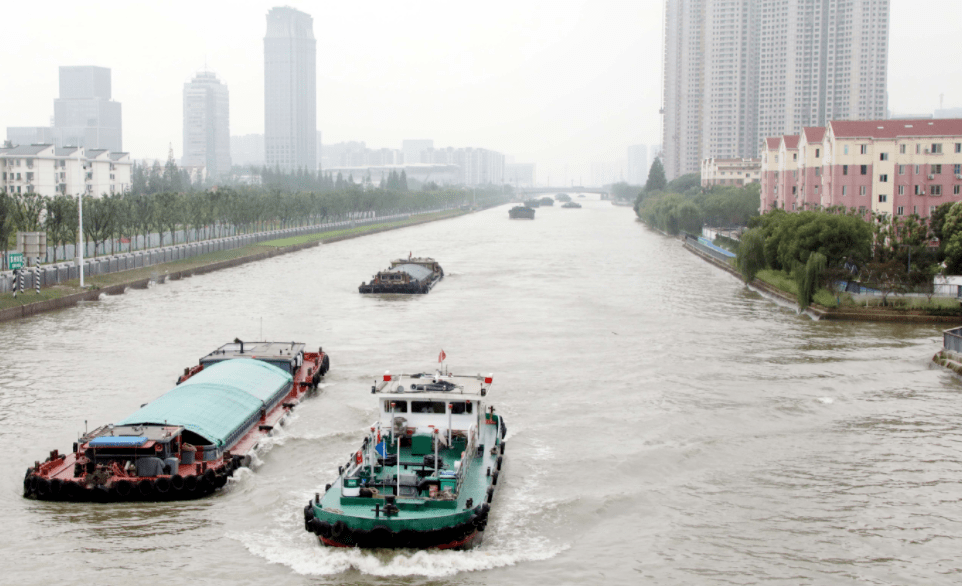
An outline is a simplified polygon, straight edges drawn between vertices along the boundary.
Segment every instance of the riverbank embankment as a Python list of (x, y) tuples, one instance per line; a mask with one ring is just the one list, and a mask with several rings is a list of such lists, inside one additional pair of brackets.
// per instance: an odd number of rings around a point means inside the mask
[[(879, 307), (838, 307), (832, 308), (814, 304), (803, 312), (814, 320), (841, 321), (887, 322), (916, 323), (962, 323), (962, 317), (955, 315), (931, 315), (919, 310)], [(756, 278), (747, 286), (765, 297), (782, 305), (797, 307), (798, 303), (797, 298), (794, 294), (782, 290)], [(700, 250), (687, 242), (683, 242), (683, 247), (707, 262), (731, 274), (740, 280), (744, 280), (740, 272), (732, 265)]]
[(240, 248), (217, 251), (183, 259), (117, 272), (86, 277), (86, 288), (80, 289), (79, 277), (42, 290), (38, 296), (28, 285), (26, 292), (15, 297), (11, 294), (0, 294), (0, 322), (24, 318), (41, 313), (71, 307), (82, 301), (98, 300), (101, 295), (119, 295), (130, 289), (145, 289), (151, 282), (158, 283), (199, 275), (343, 240), (460, 216), (467, 212), (460, 210), (450, 210), (417, 216), (391, 223), (349, 227), (339, 230), (281, 238), (261, 242)]

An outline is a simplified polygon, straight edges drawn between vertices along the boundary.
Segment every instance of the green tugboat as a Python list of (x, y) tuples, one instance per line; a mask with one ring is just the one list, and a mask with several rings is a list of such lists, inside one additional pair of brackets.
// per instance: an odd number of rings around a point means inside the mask
[(471, 548), (481, 543), (502, 466), (506, 428), (503, 418), (483, 401), (493, 380), (491, 375), (462, 376), (438, 371), (434, 373), (386, 375), (371, 388), (378, 404), (379, 416), (357, 452), (339, 469), (338, 479), (304, 507), (305, 529), (315, 535), (326, 546), (372, 548)]

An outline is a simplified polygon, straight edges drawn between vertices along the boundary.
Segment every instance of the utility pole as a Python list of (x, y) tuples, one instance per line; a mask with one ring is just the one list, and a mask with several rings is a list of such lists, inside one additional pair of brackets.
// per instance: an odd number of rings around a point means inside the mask
[(83, 244), (85, 244), (83, 237), (83, 232), (82, 199), (84, 191), (85, 181), (83, 163), (81, 157), (81, 147), (77, 146), (77, 156), (78, 168), (80, 179), (78, 183), (78, 240), (77, 251), (78, 249), (77, 263), (80, 275), (80, 288), (85, 288), (84, 277), (84, 268), (83, 266), (84, 258)]

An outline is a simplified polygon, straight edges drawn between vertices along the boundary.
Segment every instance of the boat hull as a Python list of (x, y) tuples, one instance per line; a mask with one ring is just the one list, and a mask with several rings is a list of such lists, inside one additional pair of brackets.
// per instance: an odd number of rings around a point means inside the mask
[[(23, 482), (23, 497), (36, 500), (71, 502), (148, 502), (190, 500), (206, 497), (220, 489), (239, 468), (250, 466), (251, 454), (258, 446), (261, 439), (270, 435), (275, 426), (282, 425), (296, 405), (312, 391), (329, 368), (329, 361), (326, 353), (305, 352), (303, 363), (293, 376), (291, 390), (257, 421), (216, 459), (179, 464), (176, 470), (171, 469), (169, 474), (150, 476), (129, 475), (116, 466), (90, 470), (91, 465), (84, 451), (75, 444), (73, 452), (61, 454), (55, 449), (43, 463), (39, 461), (27, 469)], [(188, 369), (178, 381), (178, 385), (202, 371), (205, 367), (199, 366)]]

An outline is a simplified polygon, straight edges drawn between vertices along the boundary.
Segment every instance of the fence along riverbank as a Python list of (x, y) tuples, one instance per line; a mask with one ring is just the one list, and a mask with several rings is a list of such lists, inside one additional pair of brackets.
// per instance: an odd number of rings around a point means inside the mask
[[(97, 300), (102, 295), (122, 294), (129, 288), (146, 288), (150, 281), (162, 282), (215, 271), (304, 249), (322, 244), (453, 217), (463, 214), (463, 210), (431, 210), (412, 214), (402, 214), (390, 218), (386, 216), (375, 221), (347, 221), (311, 227), (295, 228), (246, 235), (171, 247), (149, 251), (131, 253), (135, 260), (126, 259), (127, 263), (138, 263), (138, 255), (144, 255), (143, 262), (147, 262), (152, 252), (156, 262), (139, 267), (131, 266), (97, 274), (89, 272), (103, 266), (113, 269), (113, 265), (85, 265), (85, 277), (100, 276), (113, 272), (130, 271), (130, 278), (117, 283), (50, 299), (36, 300), (27, 295), (21, 297), (26, 303), (0, 310), (0, 322), (7, 321), (72, 306), (81, 301)], [(318, 235), (330, 232), (331, 238), (319, 238), (308, 241), (277, 246), (268, 250), (188, 267), (145, 277), (142, 269), (196, 257), (212, 252), (238, 250), (263, 242), (284, 241), (302, 236)], [(222, 247), (203, 252), (203, 247), (219, 241)], [(68, 269), (72, 269), (73, 279), (79, 279), (79, 268), (72, 264)], [(344, 232), (365, 227), (370, 229), (357, 233)], [(33, 279), (37, 271), (28, 272)], [(109, 257), (96, 260), (109, 261)], [(40, 267), (48, 269), (60, 267)]]

